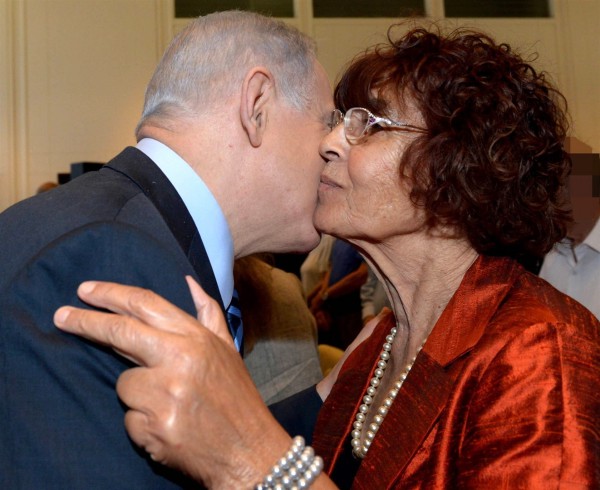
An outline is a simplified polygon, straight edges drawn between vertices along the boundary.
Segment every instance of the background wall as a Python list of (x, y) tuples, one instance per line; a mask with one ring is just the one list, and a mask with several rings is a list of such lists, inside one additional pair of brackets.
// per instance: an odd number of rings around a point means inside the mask
[(169, 37), (172, 19), (166, 2), (159, 0), (0, 0), (0, 209), (34, 193), (40, 183), (56, 179), (57, 173), (70, 171), (70, 163), (85, 161), (105, 162), (127, 145), (136, 143), (133, 134), (143, 103), (144, 88)]
[[(144, 88), (160, 55), (170, 39), (187, 21), (173, 18), (173, 0), (0, 0), (0, 210), (21, 199), (33, 194), (40, 183), (55, 179), (58, 172), (69, 172), (70, 163), (85, 161), (106, 162), (126, 145), (135, 144), (133, 132), (142, 107)], [(478, 26), (527, 53), (538, 51), (536, 66), (549, 72), (568, 99), (573, 120), (572, 134), (596, 152), (600, 152), (600, 41), (598, 35), (600, 24), (600, 0), (554, 0), (554, 17), (547, 19), (454, 19), (452, 23)], [(382, 40), (393, 19), (313, 19), (310, 0), (295, 0), (297, 17), (286, 20), (317, 39), (320, 59), (333, 82), (346, 62), (356, 53), (367, 46)], [(437, 0), (429, 0), (429, 11), (435, 19), (440, 14)]]

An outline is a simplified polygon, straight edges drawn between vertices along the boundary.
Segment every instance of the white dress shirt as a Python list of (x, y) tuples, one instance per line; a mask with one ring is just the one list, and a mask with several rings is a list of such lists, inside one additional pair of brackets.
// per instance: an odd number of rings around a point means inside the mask
[(600, 217), (594, 227), (582, 243), (572, 247), (570, 241), (563, 241), (557, 244), (546, 256), (542, 265), (539, 275), (561, 291), (575, 299), (588, 308), (596, 317), (600, 319)]
[(157, 165), (174, 187), (186, 206), (202, 239), (205, 248), (219, 288), (223, 304), (227, 308), (231, 301), (233, 290), (233, 263), (234, 257), (233, 242), (229, 227), (221, 208), (216, 199), (197, 173), (176, 153), (165, 145), (153, 139), (146, 138), (137, 143), (137, 148), (149, 157)]

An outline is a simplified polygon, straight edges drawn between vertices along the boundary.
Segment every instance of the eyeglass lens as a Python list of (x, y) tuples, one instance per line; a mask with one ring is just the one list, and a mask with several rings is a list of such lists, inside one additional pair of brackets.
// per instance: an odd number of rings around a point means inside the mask
[(352, 108), (345, 114), (345, 128), (346, 136), (352, 139), (360, 138), (364, 133), (370, 118), (369, 112), (361, 108)]
[(331, 120), (329, 126), (331, 130), (332, 130), (343, 121), (344, 117), (344, 114), (338, 109), (334, 109), (331, 114)]

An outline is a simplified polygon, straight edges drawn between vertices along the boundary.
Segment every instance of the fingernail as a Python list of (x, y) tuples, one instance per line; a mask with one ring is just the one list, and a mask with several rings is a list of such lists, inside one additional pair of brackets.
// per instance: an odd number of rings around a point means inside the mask
[(70, 309), (67, 307), (60, 307), (55, 313), (54, 318), (54, 322), (56, 326), (63, 326), (70, 314)]
[(92, 293), (96, 286), (96, 282), (94, 281), (87, 281), (82, 283), (81, 283), (78, 289), (79, 293), (87, 294)]

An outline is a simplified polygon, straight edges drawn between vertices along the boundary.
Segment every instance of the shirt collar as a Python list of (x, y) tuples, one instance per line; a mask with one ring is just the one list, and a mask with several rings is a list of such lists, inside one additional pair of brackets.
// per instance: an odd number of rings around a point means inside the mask
[(198, 174), (174, 151), (159, 141), (145, 137), (137, 144), (137, 148), (153, 160), (174, 187), (186, 206), (192, 218), (201, 237), (217, 282), (223, 303), (227, 307), (231, 301), (233, 289), (233, 265), (234, 255), (232, 238), (227, 221), (216, 199)]
[(594, 226), (591, 231), (585, 239), (583, 243), (594, 249), (598, 252), (600, 252), (600, 218), (598, 218)]
[(600, 217), (592, 229), (583, 241), (574, 247), (572, 247), (572, 243), (570, 239), (566, 238), (555, 244), (554, 250), (564, 256), (571, 256), (574, 252), (575, 254), (583, 248), (590, 248), (600, 254)]

